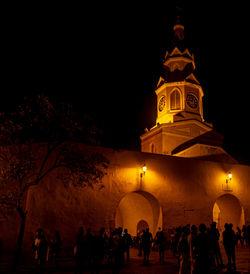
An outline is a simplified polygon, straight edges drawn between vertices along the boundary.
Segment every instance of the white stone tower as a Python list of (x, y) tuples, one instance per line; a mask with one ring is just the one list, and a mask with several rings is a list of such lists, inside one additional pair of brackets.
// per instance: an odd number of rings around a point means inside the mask
[(203, 112), (203, 104), (202, 99), (204, 95), (203, 90), (199, 82), (194, 75), (195, 68), (194, 55), (190, 53), (185, 44), (184, 33), (184, 26), (177, 18), (177, 23), (173, 26), (174, 38), (171, 49), (166, 52), (163, 62), (163, 67), (164, 71), (159, 80), (155, 91), (157, 98), (157, 114), (156, 125), (141, 136), (141, 151), (153, 153), (186, 157), (194, 157), (225, 161), (225, 159), (235, 162), (233, 158), (222, 149), (222, 144), (223, 136), (214, 131), (212, 124), (204, 121)]

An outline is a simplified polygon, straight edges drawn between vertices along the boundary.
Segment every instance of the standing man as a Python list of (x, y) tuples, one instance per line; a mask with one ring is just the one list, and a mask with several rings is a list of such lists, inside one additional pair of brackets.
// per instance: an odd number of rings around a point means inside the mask
[(211, 249), (211, 243), (207, 232), (207, 228), (205, 224), (200, 224), (199, 226), (199, 230), (200, 232), (197, 237), (197, 273), (207, 274), (211, 273), (210, 257)]
[(152, 235), (149, 231), (149, 228), (148, 227), (142, 236), (142, 245), (144, 256), (144, 263), (145, 265), (149, 265), (149, 258), (151, 249), (152, 239)]
[(166, 249), (167, 240), (164, 234), (164, 231), (160, 231), (158, 235), (157, 240), (159, 251), (160, 263), (163, 264), (164, 264), (165, 251)]
[(232, 269), (231, 268), (233, 265), (233, 269), (236, 270), (235, 257), (235, 250), (236, 240), (236, 236), (232, 228), (234, 226), (231, 224), (226, 223), (224, 227), (225, 227), (225, 229), (223, 233), (223, 243), (228, 259), (228, 269)]
[(190, 231), (187, 225), (182, 228), (182, 232), (177, 248), (178, 252), (180, 256), (179, 274), (183, 274), (188, 273), (188, 269), (189, 265), (188, 266), (190, 256), (188, 238)]
[(85, 257), (84, 259), (85, 251), (85, 243), (84, 228), (81, 226), (79, 229), (79, 233), (77, 234), (76, 241), (74, 249), (74, 254), (76, 262), (75, 270), (75, 274), (84, 272), (83, 271), (84, 263)]
[(123, 237), (124, 247), (124, 253), (126, 253), (126, 259), (128, 263), (130, 259), (130, 246), (132, 245), (132, 241), (130, 233), (129, 235), (127, 228), (126, 230), (125, 228)]
[(198, 234), (197, 227), (196, 225), (192, 225), (191, 228), (191, 230), (187, 238), (189, 247), (189, 251), (191, 271), (190, 273), (193, 274), (193, 273), (197, 273), (197, 238)]
[(33, 244), (35, 254), (34, 254), (36, 266), (36, 272), (44, 273), (44, 265), (46, 260), (47, 248), (47, 242), (44, 234), (42, 229), (40, 228), (39, 228), (36, 233), (36, 237)]
[(216, 222), (212, 222), (210, 226), (209, 236), (210, 240), (212, 255), (214, 256), (218, 267), (223, 267), (223, 263), (221, 254), (220, 250), (219, 241), (220, 235), (219, 231), (216, 227)]

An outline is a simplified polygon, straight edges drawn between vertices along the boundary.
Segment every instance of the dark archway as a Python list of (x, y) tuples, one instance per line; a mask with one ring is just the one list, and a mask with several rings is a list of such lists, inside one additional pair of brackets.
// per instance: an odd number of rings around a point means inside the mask
[(144, 220), (140, 220), (137, 224), (137, 234), (138, 232), (142, 232), (142, 231), (147, 229), (149, 227), (148, 223)]
[(115, 224), (116, 227), (122, 227), (123, 229), (127, 228), (130, 234), (134, 237), (137, 233), (138, 223), (143, 220), (148, 226), (153, 235), (157, 232), (157, 228), (162, 226), (162, 210), (160, 205), (157, 199), (151, 194), (147, 192), (141, 191), (138, 191), (129, 193), (122, 198), (116, 211)]

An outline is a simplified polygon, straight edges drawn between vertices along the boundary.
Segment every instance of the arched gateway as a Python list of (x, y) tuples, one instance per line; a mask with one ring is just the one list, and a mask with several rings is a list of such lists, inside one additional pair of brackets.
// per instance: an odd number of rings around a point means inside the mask
[(151, 194), (147, 192), (143, 191), (134, 191), (136, 192), (131, 192), (127, 194), (122, 198), (116, 211), (115, 222), (115, 227), (122, 227), (123, 229), (127, 228), (129, 232), (132, 236), (136, 235), (138, 231), (148, 226), (153, 235), (157, 232), (157, 228), (162, 226), (162, 210), (160, 205), (157, 199)]
[(224, 224), (227, 223), (231, 223), (233, 224), (233, 228), (236, 229), (238, 225), (241, 229), (245, 222), (245, 217), (244, 210), (239, 200), (234, 195), (230, 194), (225, 194), (216, 199), (213, 209), (213, 219), (218, 225), (219, 230), (223, 230), (224, 228)]

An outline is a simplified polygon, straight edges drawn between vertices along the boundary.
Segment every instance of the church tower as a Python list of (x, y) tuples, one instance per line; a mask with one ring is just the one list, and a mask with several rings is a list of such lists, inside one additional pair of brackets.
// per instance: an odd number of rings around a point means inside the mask
[(158, 107), (156, 124), (173, 123), (180, 120), (195, 119), (200, 121), (204, 121), (203, 117), (202, 98), (204, 94), (199, 82), (194, 75), (195, 66), (194, 57), (186, 47), (182, 52), (184, 41), (184, 26), (179, 23), (174, 26), (175, 41), (176, 47), (170, 52), (167, 51), (163, 62), (164, 73), (160, 78), (155, 92), (157, 96)]
[(190, 53), (185, 44), (184, 33), (184, 26), (178, 18), (176, 23), (173, 28), (174, 36), (172, 46), (166, 53), (163, 62), (163, 73), (159, 80), (155, 91), (157, 98), (157, 117), (155, 126), (141, 135), (141, 151), (160, 154), (196, 158), (203, 158), (227, 160), (233, 161), (232, 157), (225, 152), (222, 148), (222, 144), (223, 136), (214, 131), (212, 124), (205, 122), (203, 115), (203, 104), (202, 99), (204, 95), (203, 90), (199, 82), (194, 75), (195, 67), (194, 55)]

